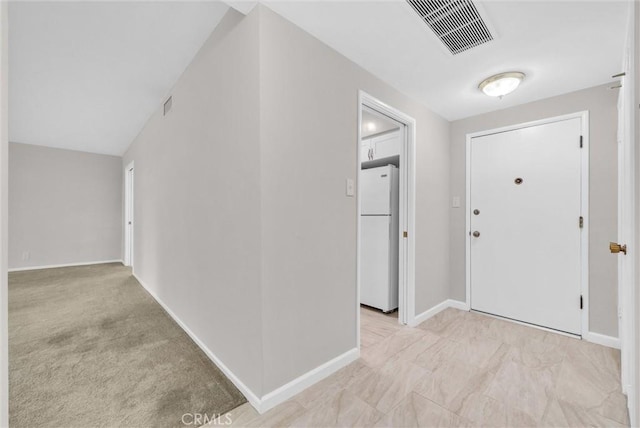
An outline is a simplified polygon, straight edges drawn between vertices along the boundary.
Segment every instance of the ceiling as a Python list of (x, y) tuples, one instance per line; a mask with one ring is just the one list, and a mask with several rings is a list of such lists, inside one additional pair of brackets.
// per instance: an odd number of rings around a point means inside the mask
[(10, 141), (98, 153), (122, 155), (170, 90), (229, 8), (226, 4), (218, 2), (50, 2), (12, 1), (9, 5), (10, 34), (9, 39), (10, 68), (9, 73), (9, 119)]
[[(457, 55), (451, 55), (406, 1), (267, 1), (263, 3), (408, 96), (422, 103), (449, 120), (459, 119), (610, 82), (612, 75), (620, 72), (624, 37), (626, 33), (628, 2), (615, 0), (587, 1), (536, 0), (476, 1), (495, 32), (495, 40)], [(517, 91), (501, 99), (486, 97), (476, 86), (485, 78), (504, 71), (522, 71), (528, 76)]]
[[(451, 55), (405, 0), (314, 1), (310, 0), (278, 1), (264, 0), (263, 3), (397, 89), (449, 120), (454, 120), (610, 82), (612, 75), (619, 72), (629, 3), (615, 0), (530, 1), (518, 0), (477, 2), (496, 39), (455, 56)], [(162, 103), (174, 84), (229, 8), (220, 1), (196, 2), (136, 1), (113, 2), (13, 1), (9, 5), (10, 31), (10, 141), (99, 153), (122, 155), (150, 117)], [(483, 95), (477, 88), (479, 81), (493, 74), (514, 69), (528, 74), (518, 90), (500, 100)], [(254, 3), (229, 0), (229, 4), (245, 13)]]
[(369, 110), (365, 107), (362, 112), (361, 134), (362, 138), (367, 138), (367, 137), (399, 128), (400, 124), (397, 122), (379, 113)]

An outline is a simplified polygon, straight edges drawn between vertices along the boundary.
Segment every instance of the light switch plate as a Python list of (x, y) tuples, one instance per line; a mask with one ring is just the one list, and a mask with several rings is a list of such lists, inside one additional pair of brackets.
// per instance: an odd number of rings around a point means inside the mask
[(351, 197), (355, 196), (355, 187), (354, 180), (349, 178), (347, 178), (346, 181), (346, 196)]
[(455, 208), (459, 208), (460, 206), (460, 197), (458, 196), (454, 196), (452, 200), (452, 207)]

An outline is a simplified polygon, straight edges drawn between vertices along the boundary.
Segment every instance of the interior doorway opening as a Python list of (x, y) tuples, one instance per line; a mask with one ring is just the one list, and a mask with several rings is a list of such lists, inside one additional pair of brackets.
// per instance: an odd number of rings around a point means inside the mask
[(133, 268), (134, 258), (134, 164), (132, 161), (125, 169), (125, 225), (124, 256), (124, 265), (129, 266)]
[(361, 316), (383, 322), (391, 321), (395, 324), (411, 324), (415, 319), (414, 248), (414, 215), (415, 165), (414, 161), (415, 141), (415, 120), (396, 109), (361, 91), (359, 105), (357, 174), (358, 198), (357, 281), (357, 318), (358, 346), (367, 346), (361, 334)]

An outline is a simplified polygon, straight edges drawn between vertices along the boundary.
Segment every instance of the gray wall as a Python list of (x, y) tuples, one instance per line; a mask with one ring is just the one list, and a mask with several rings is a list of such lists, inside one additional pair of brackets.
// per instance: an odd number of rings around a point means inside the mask
[[(9, 269), (102, 261), (121, 260), (122, 218), (121, 196), (122, 192), (122, 170), (120, 157), (94, 154), (29, 145), (10, 143), (9, 150)], [(23, 252), (30, 252), (29, 260), (23, 260)]]
[(356, 199), (345, 197), (345, 178), (356, 178), (358, 90), (363, 89), (417, 119), (417, 314), (448, 298), (448, 202), (449, 123), (401, 94), (262, 5), (244, 18), (230, 10), (173, 90), (173, 110), (164, 118), (159, 108), (127, 152), (122, 163), (135, 162), (135, 272), (203, 342), (259, 397), (356, 346)]
[(451, 208), (451, 298), (465, 301), (466, 288), (465, 283), (465, 168), (466, 134), (478, 131), (586, 110), (590, 111), (590, 210), (589, 214), (590, 228), (589, 262), (590, 300), (590, 331), (615, 337), (618, 337), (617, 306), (617, 258), (609, 255), (608, 244), (617, 237), (617, 91), (611, 90), (607, 84), (515, 107), (456, 121), (451, 123), (451, 196), (461, 196), (461, 208)]
[(260, 276), (261, 263), (260, 194), (258, 15), (254, 14), (244, 17), (234, 10), (230, 10), (190, 64), (172, 91), (172, 110), (163, 117), (161, 105), (124, 155), (123, 166), (135, 160), (134, 272), (243, 383), (259, 396), (262, 391), (262, 328)]
[(345, 197), (345, 178), (357, 176), (357, 139), (358, 89), (363, 90), (417, 119), (416, 284), (416, 315), (448, 299), (448, 237), (449, 215), (448, 208), (449, 124), (423, 106), (398, 92), (302, 30), (265, 7), (261, 7), (260, 39), (261, 43), (261, 150), (263, 281), (263, 304), (265, 390), (269, 391), (356, 346), (356, 198)]
[(0, 426), (8, 426), (9, 419), (8, 410), (8, 402), (9, 398), (8, 389), (8, 293), (7, 285), (8, 253), (8, 132), (8, 80), (7, 76), (8, 68), (8, 2), (0, 2), (0, 76), (3, 76), (0, 80)]

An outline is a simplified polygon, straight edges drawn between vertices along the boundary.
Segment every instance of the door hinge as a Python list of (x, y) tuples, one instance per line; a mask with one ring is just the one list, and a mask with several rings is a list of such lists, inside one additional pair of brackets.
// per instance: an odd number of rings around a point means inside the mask
[(580, 295), (580, 308), (582, 311), (583, 307), (583, 297), (584, 296)]
[(584, 220), (583, 216), (580, 216), (579, 219), (579, 228), (583, 228), (584, 226)]
[(408, 233), (407, 231), (403, 231), (403, 237), (406, 238), (408, 237)]
[(583, 137), (581, 134), (579, 144), (580, 144), (580, 148), (583, 148)]

